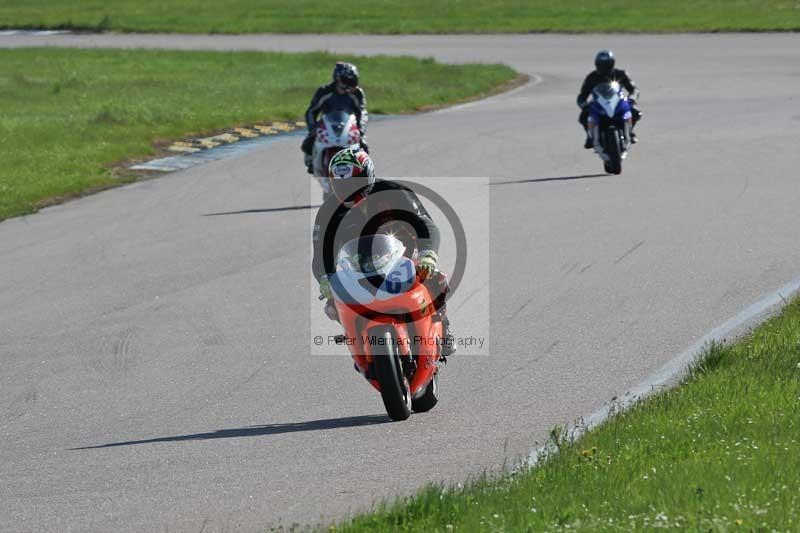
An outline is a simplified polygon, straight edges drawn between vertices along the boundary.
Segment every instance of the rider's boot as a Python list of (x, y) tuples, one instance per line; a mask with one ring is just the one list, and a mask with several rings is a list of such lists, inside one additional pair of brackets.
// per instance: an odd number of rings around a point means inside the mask
[(309, 173), (313, 175), (313, 160), (312, 155), (315, 135), (310, 131), (301, 144), (301, 149), (304, 154), (304, 161)]
[(447, 316), (446, 311), (440, 309), (440, 314), (442, 321), (443, 331), (443, 335), (441, 351), (440, 353), (443, 358), (450, 357), (456, 353), (455, 339), (451, 331), (449, 318)]
[(585, 149), (589, 149), (593, 148), (593, 141), (590, 133), (588, 129), (586, 128), (585, 127), (586, 138), (584, 143), (584, 147)]
[(426, 278), (423, 282), (430, 293), (434, 298), (434, 305), (437, 311), (437, 320), (441, 321), (442, 325), (442, 334), (440, 354), (443, 359), (454, 354), (456, 350), (455, 340), (450, 329), (450, 321), (447, 314), (446, 303), (446, 297), (449, 292), (449, 287), (446, 276), (441, 272), (437, 270), (433, 275)]
[(328, 299), (325, 304), (324, 311), (326, 315), (329, 319), (333, 321), (340, 322), (338, 312), (332, 299)]
[(633, 113), (631, 129), (630, 135), (631, 139), (630, 140), (631, 144), (637, 144), (637, 136), (634, 130), (637, 124), (640, 120), (643, 114), (634, 106), (632, 110)]

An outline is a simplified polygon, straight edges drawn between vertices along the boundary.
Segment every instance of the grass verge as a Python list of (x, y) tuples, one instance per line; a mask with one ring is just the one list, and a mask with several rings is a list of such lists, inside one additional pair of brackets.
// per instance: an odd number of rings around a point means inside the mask
[[(38, 48), (0, 51), (0, 101), (4, 103), (0, 119), (0, 219), (31, 212), (53, 201), (124, 182), (110, 170), (116, 162), (151, 155), (163, 141), (263, 121), (301, 118), (316, 87), (328, 81), (334, 60), (348, 58), (359, 65), (371, 113), (399, 113), (434, 107), (487, 94), (518, 76), (514, 70), (502, 65), (448, 65), (407, 57), (352, 57), (313, 53), (296, 54), (241, 52), (189, 52), (126, 50), (66, 50)], [(302, 165), (298, 147), (298, 165)]]
[(602, 2), (579, 0), (469, 0), (432, 2), (420, 0), (373, 0), (346, 11), (330, 9), (330, 4), (319, 0), (232, 0), (224, 2), (204, 0), (82, 0), (76, 5), (75, 0), (7, 0), (0, 4), (0, 28), (60, 28), (146, 32), (223, 33), (275, 32), (280, 33), (450, 33), (525, 32), (647, 32), (800, 30), (800, 5), (794, 0), (608, 0)]
[(558, 530), (621, 531), (664, 528), (716, 531), (747, 530), (751, 531), (800, 530), (800, 324), (800, 301), (794, 301), (777, 317), (767, 322), (745, 339), (731, 346), (712, 346), (679, 387), (657, 395), (614, 417), (575, 442), (554, 438), (559, 451), (537, 467), (516, 475), (478, 482), (461, 489), (428, 488), (414, 498), (381, 508), (335, 527), (336, 531), (554, 531)]

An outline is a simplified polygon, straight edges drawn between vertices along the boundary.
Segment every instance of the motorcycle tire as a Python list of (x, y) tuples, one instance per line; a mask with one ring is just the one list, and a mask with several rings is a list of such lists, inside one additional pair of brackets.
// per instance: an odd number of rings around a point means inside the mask
[(439, 373), (436, 372), (425, 390), (423, 395), (416, 399), (412, 400), (412, 410), (415, 412), (425, 412), (429, 411), (438, 403), (439, 395)]
[(608, 168), (612, 174), (619, 175), (622, 171), (622, 141), (620, 133), (617, 131), (613, 131), (613, 135), (608, 136), (609, 143), (606, 152), (611, 160), (608, 163)]
[(383, 327), (371, 329), (371, 334), (376, 338), (384, 339), (384, 343), (375, 343), (373, 350), (373, 358), (376, 377), (380, 386), (382, 399), (387, 413), (392, 420), (397, 421), (406, 420), (410, 416), (412, 409), (412, 401), (408, 383), (403, 373), (399, 355), (397, 352), (393, 329), (389, 327)]

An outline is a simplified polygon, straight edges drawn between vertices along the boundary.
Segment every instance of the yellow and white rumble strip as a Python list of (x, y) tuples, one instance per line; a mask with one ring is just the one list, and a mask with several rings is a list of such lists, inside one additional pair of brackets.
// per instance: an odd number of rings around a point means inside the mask
[(263, 144), (263, 140), (282, 134), (292, 133), (305, 128), (306, 123), (301, 121), (284, 122), (280, 121), (266, 124), (257, 124), (247, 127), (238, 127), (217, 135), (202, 138), (184, 139), (173, 143), (166, 148), (169, 152), (176, 152), (175, 156), (163, 157), (132, 165), (129, 169), (168, 172), (188, 168), (207, 162), (220, 159), (227, 156), (242, 153)]

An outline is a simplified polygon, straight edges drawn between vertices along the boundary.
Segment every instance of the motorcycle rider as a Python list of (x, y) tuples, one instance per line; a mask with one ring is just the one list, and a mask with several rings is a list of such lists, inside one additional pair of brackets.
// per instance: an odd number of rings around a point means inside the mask
[(312, 152), (315, 139), (319, 115), (335, 110), (343, 110), (355, 114), (361, 138), (361, 146), (365, 151), (369, 151), (365, 137), (365, 131), (368, 118), (365, 93), (359, 86), (359, 76), (357, 67), (353, 64), (344, 62), (337, 62), (334, 67), (332, 75), (333, 80), (330, 84), (319, 87), (315, 93), (305, 114), (305, 119), (309, 133), (301, 144), (301, 149), (305, 155), (305, 162), (309, 173), (313, 174)]
[(632, 113), (631, 143), (637, 143), (636, 135), (632, 130), (641, 117), (641, 112), (634, 106), (639, 96), (639, 92), (635, 84), (625, 70), (615, 68), (615, 58), (613, 52), (609, 50), (600, 50), (595, 57), (595, 65), (596, 69), (587, 75), (581, 87), (577, 100), (577, 104), (581, 109), (578, 120), (585, 130), (586, 138), (583, 148), (590, 149), (594, 146), (588, 126), (589, 106), (588, 98), (597, 84), (616, 81), (627, 91)]
[(375, 233), (391, 233), (406, 244), (407, 252), (419, 251), (415, 257), (417, 276), (434, 298), (433, 305), (443, 323), (442, 357), (454, 355), (455, 345), (446, 311), (446, 299), (449, 289), (446, 275), (437, 269), (440, 235), (439, 230), (415, 193), (404, 185), (387, 180), (376, 180), (373, 162), (364, 149), (345, 148), (332, 157), (329, 167), (329, 181), (332, 193), (318, 210), (314, 226), (312, 271), (319, 284), (320, 295), (326, 299), (326, 315), (333, 320), (339, 320), (332, 300), (333, 292), (328, 276), (336, 271), (335, 254), (348, 241), (360, 237), (368, 224), (377, 222)]

